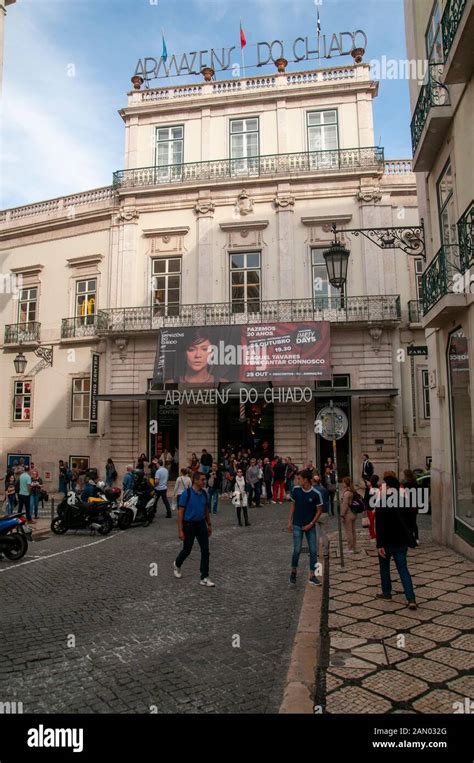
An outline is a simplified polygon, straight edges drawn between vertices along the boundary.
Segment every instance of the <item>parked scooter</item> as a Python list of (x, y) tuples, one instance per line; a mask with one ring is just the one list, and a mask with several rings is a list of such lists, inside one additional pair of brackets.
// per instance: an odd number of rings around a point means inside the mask
[(148, 480), (145, 478), (143, 470), (134, 470), (135, 480), (132, 489), (126, 492), (123, 497), (123, 502), (121, 506), (123, 513), (118, 522), (118, 526), (122, 529), (126, 529), (135, 523), (139, 523), (146, 527), (152, 522), (156, 514), (156, 507), (157, 499), (153, 489)]
[(52, 532), (58, 535), (64, 534), (70, 529), (90, 529), (92, 533), (95, 529), (99, 534), (104, 535), (108, 534), (113, 528), (113, 521), (110, 515), (111, 507), (111, 503), (107, 501), (101, 501), (85, 502), (73, 491), (69, 491), (67, 497), (58, 505), (57, 512), (57, 516), (52, 520), (51, 527)]
[[(97, 497), (94, 501), (100, 499), (109, 503), (111, 507), (110, 514), (114, 527), (120, 526), (120, 519), (125, 514), (125, 510), (121, 507), (120, 497), (122, 492), (120, 488), (106, 487), (104, 482), (97, 482)], [(120, 529), (127, 529), (125, 526)]]
[(2, 554), (12, 561), (16, 561), (22, 558), (26, 553), (28, 549), (28, 541), (32, 541), (32, 531), (26, 524), (26, 517), (21, 514), (12, 514), (0, 518), (0, 559)]

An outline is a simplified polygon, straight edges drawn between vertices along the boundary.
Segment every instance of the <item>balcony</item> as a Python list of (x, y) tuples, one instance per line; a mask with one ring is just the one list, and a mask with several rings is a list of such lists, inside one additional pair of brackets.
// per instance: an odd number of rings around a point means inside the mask
[(24, 323), (10, 324), (5, 326), (4, 339), (4, 345), (17, 345), (21, 343), (24, 345), (31, 345), (38, 344), (40, 340), (40, 331), (41, 323), (37, 322), (28, 322)]
[(178, 314), (158, 315), (155, 307), (147, 306), (140, 307), (116, 308), (97, 312), (97, 334), (130, 333), (140, 333), (144, 331), (156, 331), (164, 327), (170, 328), (175, 327), (213, 325), (235, 325), (258, 324), (270, 322), (329, 321), (333, 323), (351, 324), (370, 323), (396, 323), (401, 320), (400, 297), (396, 295), (380, 296), (352, 296), (348, 297), (265, 301), (245, 306), (228, 303), (181, 305), (175, 309)]
[(414, 112), (411, 124), (411, 133), (413, 153), (413, 169), (416, 173), (429, 171), (438, 153), (452, 118), (452, 111), (449, 90), (443, 82), (443, 64), (430, 64), (428, 70), (428, 81), (422, 86)]
[(203, 183), (239, 182), (243, 179), (252, 179), (271, 178), (279, 176), (290, 176), (348, 174), (359, 173), (364, 171), (384, 173), (384, 152), (382, 147), (364, 147), (310, 152), (278, 154), (236, 159), (227, 159), (130, 169), (116, 171), (113, 176), (113, 186), (119, 191), (125, 191), (129, 189)]
[(63, 318), (61, 324), (61, 340), (76, 339), (81, 339), (91, 337), (95, 337), (97, 333), (97, 315), (90, 315), (74, 318)]
[(443, 41), (443, 48), (445, 60), (444, 73), (444, 83), (451, 84), (468, 82), (474, 70), (473, 40), (474, 36), (474, 0), (448, 0), (441, 21)]
[[(464, 292), (464, 280), (461, 270), (459, 246), (455, 244), (449, 245), (443, 245), (429, 264), (422, 276), (422, 288), (423, 298), (422, 303), (423, 323), (424, 327), (440, 327), (450, 320), (453, 314), (467, 304)], [(437, 305), (438, 307), (435, 313), (429, 314)]]
[(464, 273), (472, 267), (474, 267), (474, 200), (473, 200), (457, 223), (460, 254), (461, 272)]
[(409, 323), (420, 323), (422, 315), (422, 300), (410, 300), (408, 303), (408, 307)]

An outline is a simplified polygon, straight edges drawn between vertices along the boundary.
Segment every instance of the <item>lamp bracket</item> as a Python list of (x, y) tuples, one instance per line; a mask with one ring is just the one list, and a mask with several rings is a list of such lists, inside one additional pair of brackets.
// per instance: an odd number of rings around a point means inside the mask
[(383, 250), (394, 249), (399, 249), (410, 256), (422, 257), (426, 262), (425, 236), (423, 219), (419, 225), (415, 226), (385, 227), (361, 229), (337, 229), (335, 225), (332, 226), (332, 230), (335, 236), (339, 233), (348, 233), (357, 236), (362, 235)]
[(53, 365), (53, 347), (40, 346), (34, 349), (34, 354), (42, 360), (44, 364), (43, 368)]

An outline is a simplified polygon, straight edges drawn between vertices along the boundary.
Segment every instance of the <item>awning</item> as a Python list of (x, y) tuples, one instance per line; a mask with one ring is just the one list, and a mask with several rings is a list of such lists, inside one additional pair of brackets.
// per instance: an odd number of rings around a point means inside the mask
[[(313, 398), (363, 397), (395, 397), (399, 395), (398, 388), (320, 388), (312, 390)], [(153, 391), (142, 393), (107, 393), (96, 395), (96, 400), (100, 402), (106, 401), (113, 402), (130, 402), (143, 401), (164, 400), (166, 397), (166, 391)], [(239, 394), (235, 394), (228, 397), (235, 399), (239, 398)], [(262, 393), (259, 397), (264, 395)]]

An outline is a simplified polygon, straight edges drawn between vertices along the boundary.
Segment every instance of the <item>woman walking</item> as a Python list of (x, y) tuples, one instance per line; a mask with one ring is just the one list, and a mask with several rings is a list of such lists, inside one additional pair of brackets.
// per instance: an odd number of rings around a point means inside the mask
[(175, 483), (173, 494), (173, 498), (172, 509), (176, 511), (176, 508), (179, 504), (179, 499), (183, 492), (191, 487), (191, 479), (188, 474), (188, 468), (182, 468), (178, 477)]
[(356, 492), (355, 488), (350, 477), (343, 477), (342, 483), (341, 516), (343, 520), (348, 548), (348, 553), (353, 554), (356, 550), (356, 531), (355, 527), (357, 516), (358, 515), (351, 510), (352, 501)]
[(235, 483), (235, 487), (232, 501), (236, 507), (237, 513), (237, 517), (239, 526), (242, 526), (241, 515), (242, 510), (243, 510), (245, 526), (250, 526), (248, 519), (248, 501), (246, 489), (246, 482), (241, 468), (237, 468)]
[(378, 475), (375, 474), (371, 476), (365, 491), (364, 502), (366, 506), (366, 511), (369, 523), (369, 535), (372, 540), (376, 539), (375, 522), (375, 507), (380, 494), (379, 479)]

